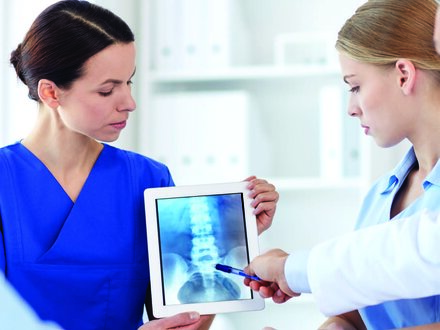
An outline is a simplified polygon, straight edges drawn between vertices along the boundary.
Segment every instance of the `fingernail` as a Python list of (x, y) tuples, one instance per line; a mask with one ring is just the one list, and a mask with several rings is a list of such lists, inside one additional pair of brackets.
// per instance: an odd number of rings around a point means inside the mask
[(190, 315), (190, 319), (193, 320), (199, 319), (200, 316), (199, 313), (195, 312), (191, 312)]

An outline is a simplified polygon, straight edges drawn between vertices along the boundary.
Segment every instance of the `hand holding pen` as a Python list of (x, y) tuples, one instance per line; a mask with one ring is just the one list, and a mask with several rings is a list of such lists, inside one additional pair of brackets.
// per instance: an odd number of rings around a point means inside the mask
[(220, 264), (216, 264), (215, 267), (218, 270), (227, 273), (229, 273), (237, 275), (242, 276), (251, 280), (256, 281), (261, 281), (261, 279), (257, 276), (253, 276), (245, 273), (243, 270), (239, 269), (226, 265)]
[(243, 269), (243, 272), (252, 276), (256, 275), (262, 280), (256, 281), (247, 277), (243, 282), (253, 290), (258, 292), (264, 298), (271, 298), (276, 303), (283, 303), (292, 297), (301, 295), (300, 294), (292, 291), (287, 283), (284, 272), (284, 265), (289, 255), (285, 252), (279, 249), (273, 249), (255, 258), (248, 266)]
[[(281, 291), (276, 283), (264, 281), (255, 275), (249, 275), (243, 270), (226, 265), (220, 264), (216, 264), (215, 267), (218, 270), (227, 273), (237, 275), (244, 277), (244, 284), (248, 286), (253, 290), (258, 291), (263, 298), (267, 298), (272, 297), (274, 302), (281, 303), (287, 301), (291, 297), (286, 295)], [(282, 299), (279, 302), (278, 299)]]

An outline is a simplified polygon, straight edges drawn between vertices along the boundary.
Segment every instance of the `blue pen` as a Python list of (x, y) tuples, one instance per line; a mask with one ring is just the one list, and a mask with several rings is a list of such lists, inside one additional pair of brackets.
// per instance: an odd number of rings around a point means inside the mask
[(216, 263), (215, 268), (220, 271), (237, 275), (241, 276), (257, 281), (262, 281), (258, 276), (254, 276), (252, 275), (246, 274), (243, 270), (231, 267), (231, 266), (219, 264), (217, 264)]

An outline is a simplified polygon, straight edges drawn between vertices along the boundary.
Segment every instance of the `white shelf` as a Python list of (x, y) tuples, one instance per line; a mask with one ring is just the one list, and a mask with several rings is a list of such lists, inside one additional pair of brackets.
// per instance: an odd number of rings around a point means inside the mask
[(151, 71), (151, 81), (154, 83), (172, 83), (185, 82), (216, 81), (267, 80), (290, 78), (296, 78), (310, 76), (321, 76), (336, 75), (340, 74), (339, 68), (335, 65), (315, 65), (279, 66), (272, 65), (268, 66), (259, 66), (235, 67), (212, 69), (183, 71)]

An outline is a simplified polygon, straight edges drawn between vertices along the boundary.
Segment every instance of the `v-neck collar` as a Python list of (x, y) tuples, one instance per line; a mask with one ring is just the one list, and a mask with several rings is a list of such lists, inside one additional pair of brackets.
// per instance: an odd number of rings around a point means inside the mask
[(37, 166), (39, 170), (46, 171), (48, 175), (59, 187), (68, 199), (74, 204), (78, 201), (82, 194), (90, 178), (93, 174), (94, 170), (102, 157), (102, 156), (107, 149), (107, 144), (102, 144), (102, 148), (97, 157), (79, 192), (77, 196), (76, 201), (73, 201), (62, 185), (50, 170), (44, 163), (40, 158), (39, 158), (30, 150), (24, 145), (20, 142), (17, 142), (21, 151), (26, 154), (27, 158), (32, 159), (33, 165)]

